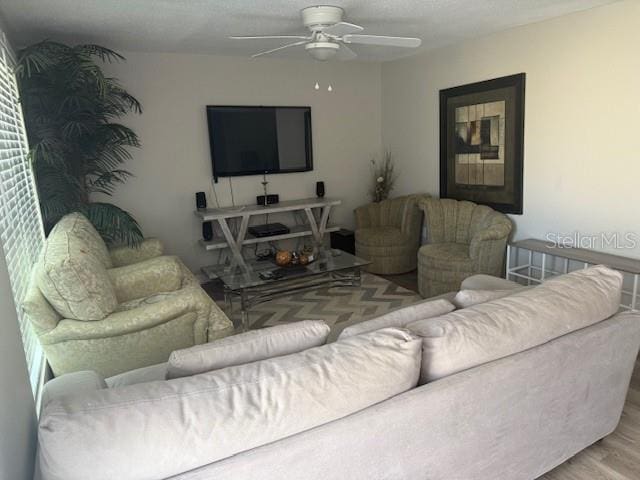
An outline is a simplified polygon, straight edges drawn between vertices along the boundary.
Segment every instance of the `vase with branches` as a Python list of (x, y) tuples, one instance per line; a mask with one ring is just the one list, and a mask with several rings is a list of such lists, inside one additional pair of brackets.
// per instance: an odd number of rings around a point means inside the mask
[(381, 162), (377, 162), (375, 158), (371, 159), (371, 164), (373, 175), (373, 180), (370, 189), (370, 197), (375, 204), (388, 198), (394, 186), (397, 176), (394, 167), (393, 157), (391, 152), (387, 151), (384, 156)]
[(117, 119), (131, 112), (141, 114), (141, 104), (121, 86), (117, 79), (105, 75), (99, 64), (124, 61), (124, 57), (112, 50), (96, 45), (81, 45), (71, 46), (47, 40), (28, 46), (19, 52), (16, 71), (30, 149), (30, 157), (38, 190), (41, 211), (46, 233), (65, 214), (76, 211), (82, 212), (91, 221), (107, 243), (137, 245), (142, 239), (142, 233), (136, 220), (126, 211), (110, 203), (92, 201), (92, 195), (99, 193), (112, 196), (117, 185), (125, 182), (132, 174), (122, 167), (132, 157), (129, 149), (140, 145), (137, 135)]

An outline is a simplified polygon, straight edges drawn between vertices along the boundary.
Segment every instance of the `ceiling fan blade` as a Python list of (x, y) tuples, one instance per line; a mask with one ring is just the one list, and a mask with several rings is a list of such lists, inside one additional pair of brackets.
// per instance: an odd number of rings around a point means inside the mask
[(346, 22), (340, 22), (323, 29), (322, 33), (335, 36), (341, 36), (358, 32), (363, 31), (363, 27), (353, 24)]
[(297, 40), (303, 39), (308, 40), (312, 38), (307, 36), (278, 35), (272, 36), (274, 35), (267, 35), (265, 36), (231, 36), (227, 38), (232, 39), (248, 40), (259, 39), (299, 39)]
[(295, 42), (293, 43), (284, 45), (273, 49), (256, 54), (252, 55), (252, 58), (255, 58), (281, 50), (296, 46), (303, 45), (307, 43), (309, 43), (305, 40), (303, 41)]
[(421, 45), (421, 39), (416, 38), (387, 36), (348, 34), (342, 37), (342, 40), (346, 43), (385, 46), (390, 46), (410, 48), (415, 48)]
[(355, 59), (357, 55), (354, 51), (344, 44), (341, 44), (338, 52), (336, 56), (336, 58), (340, 61), (347, 61)]

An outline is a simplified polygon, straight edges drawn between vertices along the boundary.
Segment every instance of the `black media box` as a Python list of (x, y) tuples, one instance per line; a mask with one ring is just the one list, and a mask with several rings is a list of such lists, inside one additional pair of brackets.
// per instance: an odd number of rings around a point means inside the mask
[(290, 229), (281, 223), (271, 223), (265, 224), (252, 226), (248, 228), (248, 232), (255, 237), (264, 237), (287, 234), (290, 233)]
[(266, 203), (265, 200), (265, 195), (261, 195), (256, 197), (257, 203), (257, 205), (266, 205), (275, 204), (279, 202), (279, 195), (277, 194), (270, 194), (266, 195)]
[(355, 256), (355, 239), (354, 232), (346, 229), (341, 229), (335, 232), (331, 232), (330, 237), (330, 242), (331, 248), (338, 249), (351, 254)]

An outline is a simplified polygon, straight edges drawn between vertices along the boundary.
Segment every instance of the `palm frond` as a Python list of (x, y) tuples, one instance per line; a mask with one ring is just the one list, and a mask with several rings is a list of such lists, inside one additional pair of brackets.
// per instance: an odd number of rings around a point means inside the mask
[(69, 49), (66, 45), (48, 40), (45, 40), (29, 46), (21, 50), (18, 54), (18, 59), (15, 71), (18, 78), (29, 77), (37, 73), (40, 73), (56, 64), (56, 58)]
[(31, 161), (37, 166), (44, 164), (54, 165), (57, 164), (59, 165), (65, 163), (65, 158), (63, 144), (58, 139), (49, 137), (39, 139), (41, 140), (34, 144), (32, 142), (32, 147), (30, 153)]
[(115, 190), (116, 184), (123, 184), (132, 174), (125, 170), (116, 169), (116, 170), (105, 171), (100, 173), (96, 172), (96, 176), (88, 180), (87, 185), (87, 190), (91, 193), (101, 193), (110, 196), (112, 196)]
[(109, 63), (124, 61), (126, 61), (125, 57), (118, 53), (108, 48), (101, 46), (93, 44), (84, 44), (82, 45), (77, 45), (73, 48), (75, 52), (81, 55), (98, 57), (101, 61)]
[(106, 139), (117, 144), (135, 147), (139, 147), (140, 143), (137, 135), (130, 128), (118, 123), (109, 123), (101, 125), (100, 127)]
[(124, 244), (130, 246), (138, 246), (144, 238), (137, 222), (129, 213), (110, 203), (89, 203), (84, 206), (82, 211), (92, 223), (108, 244), (115, 245)]

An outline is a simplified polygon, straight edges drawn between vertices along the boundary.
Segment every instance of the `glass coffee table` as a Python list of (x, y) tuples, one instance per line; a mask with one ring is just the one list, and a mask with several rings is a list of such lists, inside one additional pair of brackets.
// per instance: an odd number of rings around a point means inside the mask
[[(361, 268), (371, 262), (345, 252), (325, 249), (318, 252), (314, 261), (305, 266), (285, 267), (279, 267), (273, 263), (272, 259), (247, 261), (245, 266), (237, 266), (217, 271), (216, 275), (222, 282), (224, 286), (225, 300), (229, 311), (233, 311), (233, 301), (236, 297), (240, 300), (241, 324), (243, 332), (250, 328), (249, 313), (250, 308), (258, 304), (298, 292), (312, 289), (322, 286), (360, 286)], [(284, 276), (277, 278), (265, 278), (269, 271), (281, 271)]]

